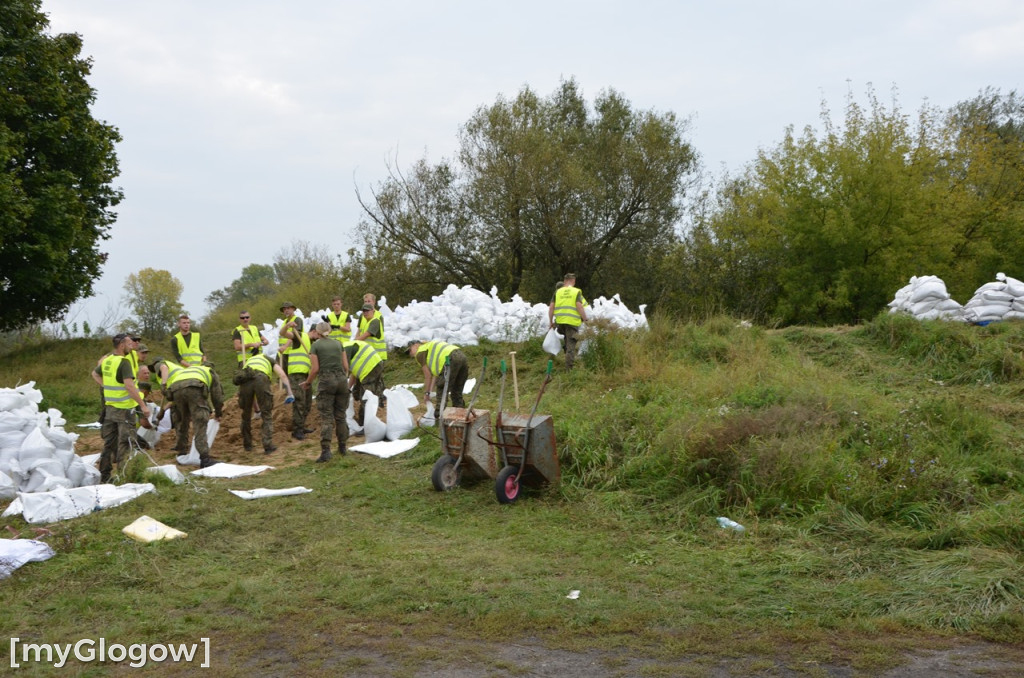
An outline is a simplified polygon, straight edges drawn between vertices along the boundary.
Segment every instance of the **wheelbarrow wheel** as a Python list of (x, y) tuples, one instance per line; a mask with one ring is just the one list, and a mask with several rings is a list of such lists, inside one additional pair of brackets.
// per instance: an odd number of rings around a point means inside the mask
[(450, 491), (459, 485), (461, 481), (461, 468), (455, 468), (456, 459), (450, 455), (445, 453), (436, 461), (432, 469), (431, 478), (434, 489), (438, 491)]
[(495, 488), (497, 499), (499, 503), (508, 504), (515, 502), (519, 496), (520, 490), (520, 484), (516, 477), (518, 471), (517, 467), (509, 465), (502, 468), (497, 475), (495, 483)]

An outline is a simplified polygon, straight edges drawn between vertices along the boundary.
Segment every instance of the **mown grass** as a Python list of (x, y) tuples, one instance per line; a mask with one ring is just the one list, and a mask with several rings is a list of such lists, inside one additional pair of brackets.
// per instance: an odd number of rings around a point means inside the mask
[[(440, 444), (427, 432), (416, 449), (390, 461), (355, 455), (325, 466), (310, 463), (244, 479), (166, 486), (127, 505), (52, 526), (58, 558), (19, 569), (0, 589), (1, 631), (29, 640), (69, 642), (89, 634), (133, 642), (182, 642), (209, 635), (218, 672), (238, 676), (288, 661), (336, 675), (359, 670), (368, 643), (394, 659), (393, 672), (410, 675), (423, 663), (452, 661), (433, 649), (436, 639), (503, 642), (527, 637), (565, 649), (601, 648), (659, 657), (735, 658), (752, 673), (765, 661), (813, 675), (818, 662), (834, 662), (870, 673), (899, 662), (905, 649), (970, 637), (1018, 647), (1024, 640), (1024, 509), (1020, 387), (1024, 327), (1009, 323), (983, 328), (882, 316), (863, 327), (766, 331), (719, 317), (699, 326), (655, 319), (647, 332), (598, 332), (574, 372), (557, 368), (538, 409), (554, 417), (562, 470), (562, 485), (532, 492), (512, 506), (499, 505), (487, 480), (444, 494), (433, 492), (428, 478)], [(4, 359), (2, 386), (35, 378), (51, 407), (87, 413), (96, 389), (86, 375), (101, 347), (78, 341), (25, 349)], [(497, 363), (515, 349), (521, 411), (530, 411), (548, 363), (537, 341), (515, 346), (486, 343), (468, 350), (475, 377), (485, 354), (490, 366), (477, 406), (494, 410), (498, 396)], [(119, 529), (144, 513), (189, 533), (187, 539), (144, 546), (125, 539)], [(247, 502), (228, 494), (227, 488), (310, 486), (313, 494)], [(387, 368), (390, 383), (419, 380), (411, 360), (397, 356)], [(725, 514), (747, 526), (744, 534), (722, 531), (714, 521)], [(469, 658), (500, 670), (509, 668), (486, 656)], [(509, 375), (504, 409), (514, 401)]]

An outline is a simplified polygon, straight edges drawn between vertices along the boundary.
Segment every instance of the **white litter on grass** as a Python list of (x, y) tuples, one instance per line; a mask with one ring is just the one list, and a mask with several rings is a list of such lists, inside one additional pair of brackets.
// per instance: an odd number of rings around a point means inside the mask
[(393, 441), (382, 441), (362, 444), (350, 447), (350, 450), (376, 456), (380, 458), (389, 458), (397, 455), (412, 449), (418, 444), (420, 438), (412, 438)]
[(255, 466), (233, 464), (224, 462), (221, 462), (207, 467), (192, 471), (190, 475), (212, 478), (234, 478), (258, 474), (274, 467), (267, 465), (253, 465)]
[(29, 539), (0, 539), (0, 580), (9, 577), (16, 569), (29, 562), (42, 562), (52, 557), (56, 554), (49, 545), (41, 541)]
[(289, 496), (310, 493), (314, 490), (300, 486), (298, 487), (275, 489), (259, 488), (248, 490), (228, 490), (234, 495), (247, 500), (271, 497)]
[(77, 427), (79, 428), (94, 429), (98, 430), (102, 428), (102, 424), (98, 422), (92, 422), (90, 423), (78, 424)]
[(0, 517), (8, 517), (21, 514), (28, 523), (50, 523), (79, 517), (95, 511), (118, 506), (147, 493), (155, 491), (154, 485), (150, 483), (131, 483), (118, 486), (107, 484), (67, 489), (62, 487), (46, 492), (20, 493)]
[(577, 600), (580, 596), (580, 590), (571, 590), (566, 597), (567, 598), (573, 600)]

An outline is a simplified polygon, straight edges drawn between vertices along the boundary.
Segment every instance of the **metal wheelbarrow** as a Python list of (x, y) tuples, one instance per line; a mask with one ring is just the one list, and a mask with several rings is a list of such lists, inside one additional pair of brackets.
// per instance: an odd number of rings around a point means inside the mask
[[(460, 485), (464, 475), (473, 478), (493, 478), (497, 471), (497, 463), (491, 447), (476, 435), (481, 429), (490, 427), (490, 411), (473, 409), (486, 370), (487, 360), (485, 355), (480, 377), (475, 387), (467, 408), (447, 407), (442, 413), (440, 428), (442, 455), (434, 464), (431, 474), (432, 485), (436, 491), (449, 491)], [(450, 365), (446, 359), (445, 372), (446, 378), (441, 403), (446, 403), (450, 381)]]
[(508, 504), (517, 501), (522, 486), (539, 486), (545, 483), (556, 484), (560, 481), (560, 467), (557, 454), (552, 416), (548, 415), (536, 415), (537, 409), (547, 384), (551, 381), (553, 362), (549, 360), (546, 373), (535, 402), (529, 416), (503, 413), (502, 406), (504, 387), (504, 361), (502, 365), (502, 387), (492, 441), (484, 434), (492, 432), (483, 427), (476, 435), (497, 448), (502, 467), (495, 475), (495, 494), (499, 503)]

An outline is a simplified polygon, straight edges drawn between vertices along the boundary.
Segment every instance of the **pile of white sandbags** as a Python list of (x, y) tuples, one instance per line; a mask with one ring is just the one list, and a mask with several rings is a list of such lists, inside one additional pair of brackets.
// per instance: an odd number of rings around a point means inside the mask
[[(415, 301), (391, 310), (382, 296), (379, 305), (385, 327), (385, 338), (389, 349), (402, 348), (414, 342), (438, 339), (463, 346), (477, 345), (482, 337), (495, 342), (522, 342), (534, 337), (543, 337), (548, 328), (548, 305), (544, 303), (530, 304), (515, 294), (510, 301), (503, 302), (498, 298), (497, 289), (492, 287), (489, 295), (468, 286), (460, 288), (452, 284), (430, 301)], [(644, 313), (645, 305), (639, 306), (639, 313), (630, 312), (617, 294), (610, 299), (599, 297), (587, 308), (588, 318), (606, 320), (617, 327), (629, 329), (647, 327), (647, 319)], [(263, 353), (272, 356), (276, 353), (278, 333), (281, 323), (279, 318), (274, 325), (264, 324), (261, 334), (270, 340)], [(306, 330), (325, 318), (330, 309), (317, 310), (307, 315), (297, 309), (295, 314), (303, 319)], [(352, 316), (351, 328), (354, 336), (358, 330), (358, 314)]]
[(38, 411), (43, 395), (35, 386), (35, 381), (13, 388), (0, 388), (0, 500), (13, 499), (16, 493), (46, 492), (59, 488), (70, 488), (98, 484), (100, 477), (99, 471), (92, 465), (86, 463), (74, 453), (74, 445), (78, 438), (77, 433), (68, 433), (64, 430), (65, 420), (59, 410), (51, 408), (46, 413)]
[(1024, 318), (1024, 283), (999, 272), (996, 276), (996, 281), (987, 283), (978, 288), (973, 297), (964, 306), (964, 319), (973, 323), (986, 323), (1005, 319)]
[(959, 303), (952, 299), (947, 290), (944, 282), (936, 276), (912, 276), (908, 284), (896, 292), (894, 300), (888, 304), (891, 313), (906, 312), (921, 320), (942, 319), (963, 320), (963, 309)]

